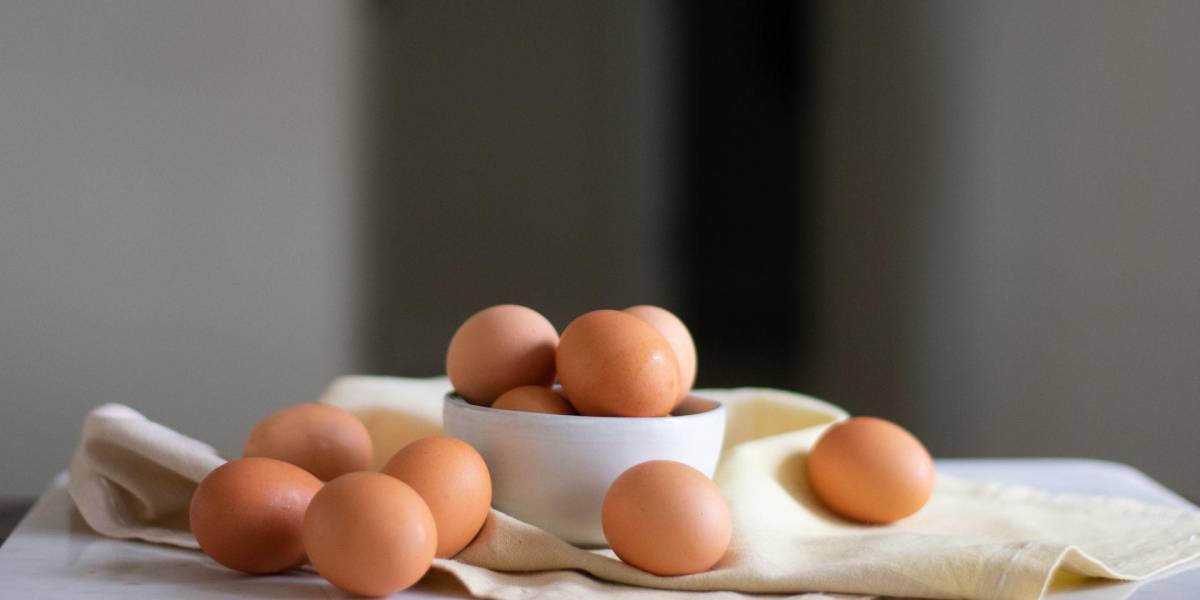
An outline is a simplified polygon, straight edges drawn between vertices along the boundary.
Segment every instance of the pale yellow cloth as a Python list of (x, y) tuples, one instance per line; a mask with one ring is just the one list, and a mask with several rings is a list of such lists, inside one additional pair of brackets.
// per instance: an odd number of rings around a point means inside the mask
[[(827, 425), (846, 416), (839, 408), (802, 396), (772, 389), (702, 391), (728, 406), (727, 447), (715, 478), (729, 501), (734, 517), (734, 538), (728, 555), (710, 572), (675, 578), (657, 578), (621, 563), (609, 552), (577, 549), (547, 533), (495, 511), (476, 540), (454, 560), (437, 560), (434, 567), (454, 574), (473, 594), (500, 599), (577, 597), (595, 593), (644, 599), (665, 594), (651, 589), (788, 593), (831, 592), (940, 598), (1024, 599), (1041, 597), (1057, 568), (1094, 577), (1139, 579), (1200, 555), (1200, 513), (1108, 498), (1050, 495), (1019, 487), (966, 482), (941, 476), (931, 502), (918, 514), (890, 527), (859, 526), (836, 518), (823, 509), (806, 487), (803, 466), (807, 450)], [(89, 415), (71, 470), (70, 492), (85, 519), (101, 534), (196, 547), (186, 528), (187, 503), (195, 483), (222, 461), (211, 448), (149, 421), (130, 408), (106, 404)], [(322, 400), (352, 410), (368, 424), (382, 459), (409, 441), (439, 431), (442, 395), (449, 387), (444, 379), (349, 377), (336, 380)]]

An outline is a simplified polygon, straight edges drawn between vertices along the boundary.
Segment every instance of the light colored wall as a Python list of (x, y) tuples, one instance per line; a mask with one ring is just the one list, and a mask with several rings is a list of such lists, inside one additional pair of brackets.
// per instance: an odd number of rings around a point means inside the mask
[(51, 2), (0, 2), (0, 494), (34, 494), (65, 466), (86, 410), (103, 402), (121, 402), (228, 452), (236, 451), (250, 424), (274, 407), (315, 398), (330, 377), (349, 369), (353, 360), (355, 203), (357, 134), (359, 8), (357, 4), (318, 1), (212, 2)]
[(829, 3), (823, 41), (824, 171), (828, 302), (828, 399), (904, 419), (940, 455), (1086, 455), (1131, 463), (1194, 498), (1200, 497), (1200, 434), (1200, 255), (1200, 79), (1195, 76), (1195, 58), (1200, 55), (1200, 4), (1103, 2)]
[[(671, 301), (675, 284), (669, 252), (672, 101), (671, 16), (661, 3), (493, 4), (266, 2), (0, 2), (0, 494), (33, 494), (66, 462), (84, 412), (100, 402), (123, 402), (233, 453), (250, 424), (273, 407), (313, 398), (332, 375), (365, 366), (416, 373), (440, 370), (440, 348), (467, 312), (498, 301), (521, 301), (544, 309), (558, 324), (594, 306)], [(819, 17), (818, 199), (822, 344), (812, 391), (857, 412), (884, 414), (908, 424), (939, 455), (1088, 455), (1127, 461), (1195, 497), (1200, 490), (1192, 458), (1200, 453), (1200, 208), (1200, 83), (1192, 76), (1200, 18), (1196, 4), (1104, 2), (1052, 3), (825, 3)]]
[(455, 327), (473, 311), (498, 302), (521, 302), (542, 310), (560, 327), (585, 310), (650, 302), (671, 305), (676, 274), (669, 268), (671, 84), (668, 7), (665, 3), (494, 3), (366, 2), (153, 3), (124, 0), (108, 3), (0, 3), (0, 398), (0, 456), (28, 456), (22, 460), (0, 460), (0, 494), (36, 493), (67, 460), (85, 411), (101, 402), (123, 402), (233, 455), (250, 425), (272, 408), (314, 398), (333, 375), (353, 370), (432, 375), (441, 371), (444, 348)]

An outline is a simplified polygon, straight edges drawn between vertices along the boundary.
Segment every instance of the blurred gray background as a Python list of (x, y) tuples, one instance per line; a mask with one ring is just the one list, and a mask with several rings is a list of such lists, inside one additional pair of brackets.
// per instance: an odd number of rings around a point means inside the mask
[(199, 2), (119, 2), (0, 2), (0, 495), (34, 495), (66, 464), (87, 409), (105, 402), (123, 402), (232, 455), (255, 420), (286, 404), (312, 400), (340, 372), (436, 375), (453, 328), (478, 308), (505, 301), (533, 305), (560, 327), (589, 309), (655, 302), (678, 311), (697, 333), (701, 386), (772, 385), (812, 393), (857, 413), (884, 415), (912, 429), (938, 456), (1085, 456), (1128, 462), (1193, 498), (1200, 497), (1200, 241), (1200, 84), (1193, 64), (1200, 53), (1200, 3), (1105, 2), (752, 3), (736, 8), (686, 2)]

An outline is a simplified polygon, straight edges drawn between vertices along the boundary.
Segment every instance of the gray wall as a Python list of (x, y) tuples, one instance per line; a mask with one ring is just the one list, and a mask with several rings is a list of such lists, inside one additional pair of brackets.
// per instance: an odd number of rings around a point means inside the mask
[(1200, 255), (1200, 81), (1194, 64), (1200, 52), (1200, 4), (1102, 2), (828, 3), (822, 35), (823, 181), (826, 329), (823, 394), (859, 410), (902, 418), (941, 455), (1081, 455), (1130, 462), (1194, 498), (1200, 498), (1200, 434)]
[[(276, 406), (312, 399), (335, 373), (361, 369), (419, 374), (439, 372), (445, 341), (464, 316), (489, 303), (516, 301), (540, 308), (560, 326), (589, 308), (680, 299), (671, 252), (677, 107), (673, 17), (667, 3), (308, 2), (124, 2), (0, 3), (0, 457), (0, 493), (35, 493), (67, 459), (85, 410), (100, 402), (121, 401), (232, 453), (253, 421)], [(1200, 217), (1200, 80), (1191, 75), (1200, 52), (1198, 4), (1103, 2), (1039, 3), (822, 3), (816, 24), (815, 202), (817, 261), (817, 361), (796, 366), (818, 394), (855, 412), (880, 414), (904, 422), (941, 455), (1086, 455), (1130, 462), (1193, 497), (1200, 497), (1195, 458), (1200, 450)]]
[(371, 17), (377, 59), (371, 76), (379, 85), (372, 135), (375, 167), (367, 200), (370, 239), (369, 321), (375, 326), (367, 333), (375, 370), (434, 375), (444, 369), (444, 347), (457, 326), (472, 313), (489, 305), (511, 301), (536, 308), (561, 329), (583, 311), (645, 303), (672, 304), (679, 274), (671, 268), (672, 134), (676, 122), (669, 6), (662, 2), (571, 2), (538, 0), (499, 4), (487, 1), (379, 3)]
[(123, 402), (233, 454), (252, 423), (276, 406), (313, 399), (332, 376), (351, 370), (434, 375), (442, 370), (445, 344), (458, 323), (490, 303), (520, 302), (540, 309), (560, 327), (585, 310), (650, 302), (671, 305), (675, 276), (667, 263), (671, 105), (666, 3), (526, 2), (501, 7), (493, 3), (371, 2), (144, 3), (0, 3), (0, 418), (0, 455), (30, 458), (0, 461), (0, 494), (35, 494), (65, 464), (86, 410), (101, 402)]
[(122, 402), (228, 451), (236, 451), (251, 423), (274, 407), (315, 398), (331, 376), (349, 369), (353, 359), (355, 215), (357, 131), (359, 11), (353, 3), (277, 1), (259, 2), (0, 2), (0, 494), (36, 494), (67, 461), (86, 410), (102, 402)]

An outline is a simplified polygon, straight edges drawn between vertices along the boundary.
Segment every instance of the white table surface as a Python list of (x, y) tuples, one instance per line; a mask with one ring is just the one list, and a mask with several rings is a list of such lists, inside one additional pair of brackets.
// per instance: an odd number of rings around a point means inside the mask
[[(249, 577), (224, 569), (198, 552), (162, 546), (104, 538), (90, 531), (74, 509), (59, 477), (0, 548), (0, 598), (77, 598), (86, 599), (173, 598), (183, 600), (236, 597), (263, 598), (335, 598), (346, 597), (312, 573), (303, 571), (264, 577)], [(1047, 491), (1122, 496), (1150, 503), (1197, 509), (1192, 504), (1131, 467), (1108, 462), (1070, 459), (938, 460), (938, 471), (964, 478), (1021, 483)], [(1069, 589), (1056, 590), (1046, 597), (1055, 600), (1179, 600), (1200, 598), (1200, 560), (1143, 582), (1118, 583), (1093, 580)], [(396, 597), (419, 598), (465, 597), (465, 591), (448, 575), (436, 573)]]

